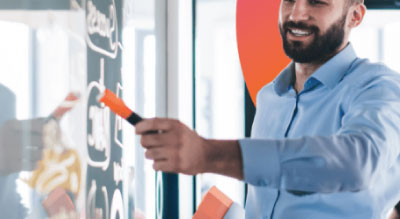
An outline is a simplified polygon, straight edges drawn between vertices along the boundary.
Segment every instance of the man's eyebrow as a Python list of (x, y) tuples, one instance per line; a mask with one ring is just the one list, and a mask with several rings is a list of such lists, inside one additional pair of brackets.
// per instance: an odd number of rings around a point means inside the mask
[[(330, 3), (334, 0), (313, 0), (315, 1), (327, 3)], [(307, 0), (310, 1), (314, 1), (312, 0)], [(346, 1), (348, 0), (344, 0)]]

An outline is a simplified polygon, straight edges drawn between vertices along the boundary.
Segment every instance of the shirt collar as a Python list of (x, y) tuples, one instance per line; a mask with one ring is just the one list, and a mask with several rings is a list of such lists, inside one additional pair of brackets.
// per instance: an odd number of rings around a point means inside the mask
[[(331, 88), (335, 87), (341, 80), (345, 75), (350, 68), (352, 64), (357, 58), (356, 54), (351, 44), (348, 45), (348, 46), (324, 64), (314, 72), (306, 82), (309, 81), (316, 80), (328, 87)], [(282, 71), (274, 81), (274, 87), (275, 91), (278, 95), (282, 95), (283, 93), (287, 92), (294, 81), (294, 63), (292, 62)]]
[(313, 73), (310, 78), (314, 78), (330, 88), (334, 88), (343, 78), (350, 68), (352, 64), (357, 58), (356, 54), (351, 44), (348, 45), (348, 46), (335, 56), (332, 58)]
[(273, 82), (275, 91), (279, 96), (283, 94), (288, 91), (294, 82), (294, 63), (292, 62), (281, 72)]

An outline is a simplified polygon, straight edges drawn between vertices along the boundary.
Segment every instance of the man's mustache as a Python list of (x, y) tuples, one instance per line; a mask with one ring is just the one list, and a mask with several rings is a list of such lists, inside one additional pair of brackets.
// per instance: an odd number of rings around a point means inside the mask
[(318, 27), (313, 25), (309, 25), (303, 22), (298, 22), (288, 21), (283, 24), (283, 28), (285, 31), (286, 33), (289, 29), (290, 28), (294, 29), (298, 29), (307, 30), (315, 33), (319, 32), (319, 28)]

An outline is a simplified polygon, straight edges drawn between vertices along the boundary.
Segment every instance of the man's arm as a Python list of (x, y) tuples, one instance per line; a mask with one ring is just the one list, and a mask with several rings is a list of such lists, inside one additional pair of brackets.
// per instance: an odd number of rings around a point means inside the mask
[(33, 171), (42, 157), (43, 145), (42, 137), (43, 127), (45, 123), (45, 118), (36, 118), (38, 119), (22, 120), (10, 120), (0, 127), (0, 175), (6, 175), (21, 171)]
[[(400, 83), (387, 79), (381, 82), (373, 81), (362, 90), (354, 91), (360, 93), (348, 101), (350, 106), (342, 119), (342, 128), (332, 136), (306, 136), (296, 139), (245, 139), (239, 141), (240, 150), (236, 141), (205, 140), (178, 121), (165, 119), (156, 119), (146, 120), (138, 124), (136, 132), (142, 135), (142, 145), (147, 148), (146, 157), (155, 160), (154, 168), (158, 170), (191, 174), (210, 172), (236, 177), (254, 185), (290, 190), (325, 193), (347, 191), (357, 191), (365, 189), (375, 182), (380, 173), (388, 169), (395, 164), (400, 153)], [(144, 134), (150, 130), (162, 130), (160, 134), (152, 135)]]
[[(146, 158), (154, 160), (153, 166), (155, 170), (159, 170), (167, 172), (177, 172), (191, 175), (208, 172), (215, 173), (232, 177), (239, 179), (243, 179), (243, 172), (241, 154), (239, 144), (237, 140), (210, 140), (202, 138), (196, 133), (180, 122), (172, 119), (146, 119), (136, 125), (136, 133), (142, 135), (141, 140), (141, 144), (147, 149), (145, 153)], [(153, 130), (159, 130), (159, 134), (147, 134)]]

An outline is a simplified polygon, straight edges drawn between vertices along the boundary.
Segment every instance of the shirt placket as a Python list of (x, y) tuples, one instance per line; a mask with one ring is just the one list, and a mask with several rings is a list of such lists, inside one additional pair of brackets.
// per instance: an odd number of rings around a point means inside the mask
[[(299, 94), (297, 94), (295, 90), (292, 87), (288, 92), (288, 96), (290, 99), (292, 110), (290, 111), (291, 113), (290, 118), (287, 123), (285, 132), (284, 133), (284, 137), (287, 138), (291, 127), (294, 120), (296, 116), (298, 109), (298, 107), (299, 97), (301, 93)], [(270, 218), (273, 219), (276, 206), (278, 202), (280, 195), (280, 190), (278, 189), (277, 195), (272, 209)]]

